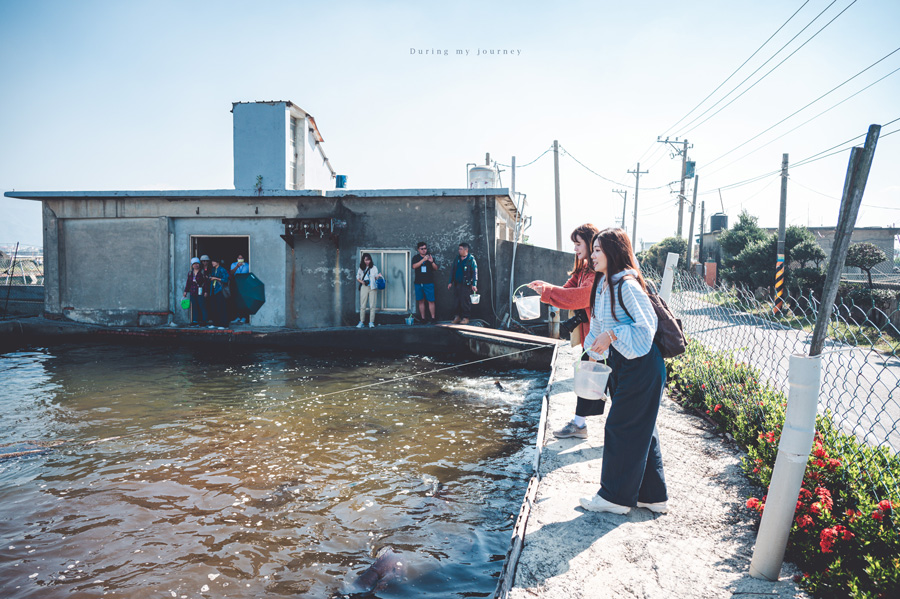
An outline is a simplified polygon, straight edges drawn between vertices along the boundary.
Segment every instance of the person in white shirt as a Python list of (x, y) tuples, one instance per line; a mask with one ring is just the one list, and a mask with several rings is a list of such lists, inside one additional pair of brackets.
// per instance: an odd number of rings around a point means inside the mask
[(604, 430), (604, 446), (601, 475), (601, 486), (596, 495), (580, 499), (581, 507), (591, 511), (626, 514), (635, 506), (659, 513), (667, 513), (667, 493), (656, 421), (666, 378), (666, 368), (659, 349), (653, 341), (657, 328), (658, 320), (632, 250), (631, 242), (624, 230), (615, 228), (601, 230), (593, 239), (591, 257), (595, 272), (591, 305), (591, 328), (583, 344), (593, 359), (607, 359), (612, 370), (608, 384), (611, 403)]
[(356, 328), (364, 328), (365, 318), (368, 303), (369, 309), (369, 327), (374, 328), (376, 294), (375, 283), (376, 279), (382, 278), (369, 253), (363, 253), (356, 278), (359, 285), (360, 295), (360, 320)]

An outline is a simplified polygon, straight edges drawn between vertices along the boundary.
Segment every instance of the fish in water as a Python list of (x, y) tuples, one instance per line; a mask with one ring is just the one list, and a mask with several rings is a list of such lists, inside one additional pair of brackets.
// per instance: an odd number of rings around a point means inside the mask
[(377, 551), (375, 562), (368, 568), (351, 584), (346, 587), (344, 591), (347, 594), (367, 593), (382, 590), (395, 580), (401, 579), (405, 576), (406, 568), (401, 556), (393, 551), (391, 547), (386, 546)]

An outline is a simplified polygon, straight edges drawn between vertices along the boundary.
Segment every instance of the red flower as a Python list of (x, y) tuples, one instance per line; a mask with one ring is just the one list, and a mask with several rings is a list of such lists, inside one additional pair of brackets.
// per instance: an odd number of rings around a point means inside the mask
[(818, 459), (817, 459), (812, 463), (816, 466), (820, 468), (824, 468), (826, 465), (822, 460)]
[(746, 507), (751, 509), (755, 509), (759, 506), (759, 501), (756, 497), (752, 497), (748, 499), (746, 503)]
[(837, 531), (833, 528), (824, 528), (820, 534), (820, 544), (821, 550), (825, 553), (829, 553), (833, 551), (833, 547), (837, 536)]
[(829, 470), (834, 470), (840, 466), (841, 466), (842, 462), (838, 459), (832, 458), (830, 458), (828, 462), (828, 466)]
[(707, 389), (705, 384), (701, 384), (700, 388), (703, 390)]
[(797, 518), (796, 521), (798, 528), (803, 529), (814, 524), (813, 519), (808, 515), (802, 515)]
[(814, 514), (815, 515), (819, 515), (821, 511), (823, 505), (819, 502), (814, 502), (810, 507), (810, 512)]
[(811, 499), (813, 495), (811, 491), (805, 488), (801, 488), (799, 495), (801, 499)]
[(888, 500), (881, 500), (878, 505), (879, 509), (883, 511), (884, 512), (890, 511), (894, 508), (892, 508), (892, 503)]
[(714, 408), (713, 412), (719, 412), (722, 407), (722, 405), (721, 404), (717, 404)]
[(831, 494), (829, 490), (823, 487), (817, 487), (815, 492), (821, 502), (822, 506), (826, 509), (831, 510), (833, 507), (833, 502)]
[(871, 515), (874, 520), (881, 521), (883, 518), (883, 512), (880, 510), (874, 510)]
[(814, 455), (819, 458), (827, 458), (828, 454), (820, 447), (815, 450)]

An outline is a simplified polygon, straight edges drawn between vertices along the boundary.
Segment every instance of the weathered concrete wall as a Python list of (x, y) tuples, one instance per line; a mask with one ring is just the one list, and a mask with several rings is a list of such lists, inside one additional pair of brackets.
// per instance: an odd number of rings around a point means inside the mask
[(190, 320), (187, 312), (175, 307), (176, 300), (181, 298), (190, 263), (191, 236), (214, 236), (218, 235), (249, 236), (249, 257), (250, 269), (265, 285), (266, 303), (252, 319), (253, 324), (260, 326), (285, 326), (286, 243), (278, 236), (284, 231), (281, 219), (269, 218), (173, 218), (174, 249), (174, 269), (173, 282), (167, 295), (172, 298), (172, 309), (177, 323), (186, 323)]
[[(535, 280), (542, 280), (557, 285), (562, 285), (567, 281), (574, 262), (574, 253), (565, 252), (528, 245), (519, 244), (516, 249), (515, 270), (513, 280), (513, 289)], [(502, 241), (498, 243), (497, 259), (498, 265), (498, 314), (509, 312), (510, 295), (509, 290), (512, 259), (513, 242)], [(541, 319), (547, 319), (547, 304), (541, 304)], [(514, 305), (512, 311), (514, 318), (519, 319)], [(532, 290), (522, 290), (527, 295), (535, 295)], [(560, 319), (565, 319), (568, 314), (562, 313)], [(537, 323), (537, 319), (523, 323)]]
[(44, 311), (44, 289), (42, 285), (5, 285), (0, 288), (0, 314), (7, 316), (38, 316)]
[(264, 189), (286, 189), (290, 130), (289, 112), (285, 102), (259, 103), (237, 104), (233, 105), (233, 133), (234, 185), (235, 189), (253, 189), (260, 174), (263, 178), (262, 182)]
[(169, 279), (168, 256), (168, 227), (166, 218), (142, 219), (71, 219), (59, 221), (58, 278), (51, 281), (45, 277), (45, 285), (58, 285), (59, 301), (65, 314), (78, 322), (100, 322), (111, 321), (120, 324), (129, 324), (136, 320), (138, 311), (168, 311), (169, 303), (165, 290)]

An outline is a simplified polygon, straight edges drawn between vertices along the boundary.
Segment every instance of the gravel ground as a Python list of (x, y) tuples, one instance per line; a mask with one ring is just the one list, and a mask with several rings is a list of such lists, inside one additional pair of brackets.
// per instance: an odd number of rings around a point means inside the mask
[(740, 468), (740, 450), (721, 436), (705, 421), (664, 397), (658, 420), (669, 495), (669, 514), (661, 515), (635, 508), (627, 516), (588, 512), (579, 506), (578, 497), (595, 494), (600, 484), (605, 416), (589, 417), (589, 439), (555, 439), (550, 432), (561, 427), (572, 417), (576, 400), (572, 388), (572, 366), (578, 354), (570, 348), (560, 350), (551, 386), (546, 436), (540, 466), (541, 480), (528, 524), (510, 598), (625, 598), (629, 597), (654, 598), (807, 597), (790, 579), (799, 570), (785, 563), (779, 583), (751, 579), (748, 573), (756, 533), (753, 519), (744, 505), (747, 497), (759, 494), (745, 479)]

